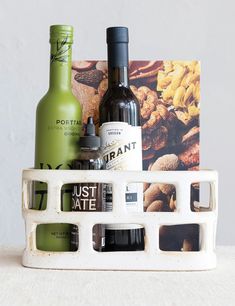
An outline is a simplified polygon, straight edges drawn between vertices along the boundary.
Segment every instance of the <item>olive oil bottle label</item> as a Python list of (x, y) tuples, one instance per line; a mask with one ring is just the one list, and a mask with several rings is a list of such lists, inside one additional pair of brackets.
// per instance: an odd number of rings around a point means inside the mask
[[(141, 127), (136, 126), (132, 126), (124, 122), (110, 122), (102, 124), (100, 128), (101, 145), (104, 159), (106, 163), (106, 169), (111, 170), (142, 170), (142, 154), (141, 131)], [(130, 183), (126, 188), (126, 206), (128, 211), (143, 211), (143, 188), (141, 183)], [(112, 211), (112, 185), (108, 184), (106, 192), (106, 211)], [(115, 225), (107, 225), (106, 228), (115, 229), (123, 229), (136, 228), (137, 224), (126, 226), (122, 224), (117, 224)]]

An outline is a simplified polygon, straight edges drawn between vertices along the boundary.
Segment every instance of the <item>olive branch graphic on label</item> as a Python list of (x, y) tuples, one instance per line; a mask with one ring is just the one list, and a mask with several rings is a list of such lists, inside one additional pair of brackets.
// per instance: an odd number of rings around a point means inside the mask
[(56, 47), (56, 52), (55, 54), (51, 54), (51, 56), (50, 60), (52, 64), (55, 61), (63, 62), (67, 62), (68, 60), (68, 55), (66, 54), (71, 47), (71, 45), (70, 44), (66, 46), (65, 46), (68, 40), (68, 35), (61, 41), (57, 40)]

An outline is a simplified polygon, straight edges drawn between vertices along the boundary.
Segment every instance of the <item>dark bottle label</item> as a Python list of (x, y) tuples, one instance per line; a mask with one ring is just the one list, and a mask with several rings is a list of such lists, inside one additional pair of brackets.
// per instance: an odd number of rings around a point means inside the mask
[(92, 183), (83, 183), (75, 185), (74, 185), (73, 189), (72, 198), (72, 211), (102, 211), (102, 184)]

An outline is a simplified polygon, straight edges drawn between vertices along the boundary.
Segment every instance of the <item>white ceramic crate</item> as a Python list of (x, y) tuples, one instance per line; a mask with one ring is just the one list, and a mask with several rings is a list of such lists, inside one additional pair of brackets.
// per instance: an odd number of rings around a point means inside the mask
[[(60, 170), (39, 170), (29, 169), (23, 171), (23, 213), (26, 229), (26, 247), (23, 254), (23, 265), (29, 267), (63, 269), (142, 270), (204, 270), (216, 268), (215, 241), (218, 207), (218, 176), (216, 171), (209, 170), (197, 171), (120, 171)], [(63, 185), (77, 182), (104, 182), (113, 184), (113, 212), (64, 212), (60, 210), (60, 190)], [(174, 184), (176, 188), (176, 201), (177, 208), (175, 212), (127, 212), (125, 204), (125, 191), (126, 185), (131, 182), (154, 182)], [(110, 223), (131, 223), (142, 224), (145, 228), (145, 250), (130, 252), (95, 252), (92, 245), (92, 227), (96, 224), (107, 224)], [(69, 223), (76, 224), (79, 228), (79, 250), (75, 252), (44, 252), (36, 249), (36, 226), (42, 223)], [(164, 225), (190, 224), (195, 223), (200, 225), (200, 251), (194, 252), (171, 252), (159, 250), (159, 227)], [(210, 202), (211, 211), (193, 212), (190, 208), (190, 185), (196, 182), (209, 182), (211, 191)], [(48, 186), (48, 200), (46, 210), (40, 211), (29, 209), (30, 201), (30, 185), (33, 180), (46, 182)]]

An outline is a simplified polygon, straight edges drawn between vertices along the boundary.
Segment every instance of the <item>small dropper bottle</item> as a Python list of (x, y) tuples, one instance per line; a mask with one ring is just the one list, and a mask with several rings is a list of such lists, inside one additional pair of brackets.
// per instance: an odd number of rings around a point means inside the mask
[[(79, 140), (79, 145), (80, 149), (78, 153), (77, 157), (72, 163), (72, 169), (81, 170), (101, 170), (105, 168), (105, 164), (100, 150), (100, 137), (96, 136), (95, 131), (95, 127), (92, 117), (88, 117), (87, 124), (85, 130), (84, 136), (81, 136)], [(101, 183), (79, 183), (74, 185), (73, 184), (72, 203), (72, 211), (80, 211), (78, 212), (87, 211), (104, 211), (105, 200), (104, 199), (104, 190), (105, 186)], [(93, 227), (93, 245), (94, 249), (98, 251), (102, 251), (104, 244), (104, 226), (99, 224)], [(79, 244), (77, 226), (74, 225), (71, 234), (71, 250), (74, 251), (78, 250)]]

